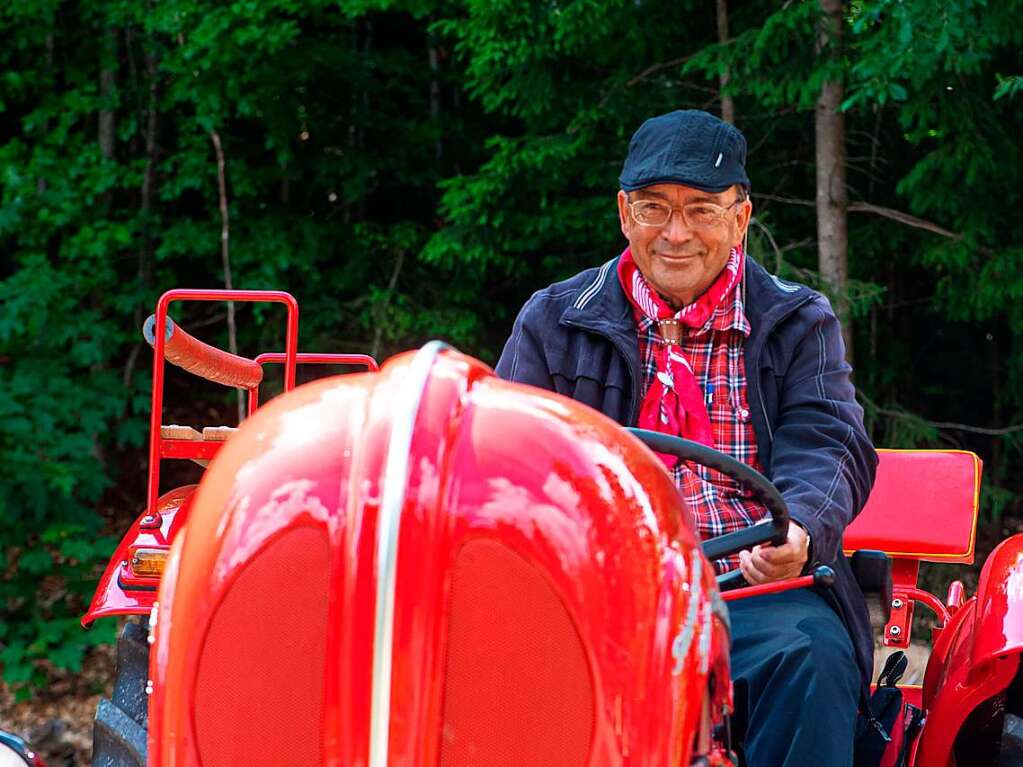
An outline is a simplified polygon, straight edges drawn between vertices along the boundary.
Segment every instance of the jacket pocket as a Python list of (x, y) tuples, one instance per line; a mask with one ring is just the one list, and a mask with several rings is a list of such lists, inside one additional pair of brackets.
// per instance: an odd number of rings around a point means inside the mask
[(564, 356), (551, 361), (551, 373), (556, 382), (560, 379), (564, 382), (567, 388), (572, 389), (586, 381), (590, 382), (601, 388), (614, 388), (628, 393), (631, 387), (631, 380), (625, 365), (613, 349), (590, 349), (585, 353), (573, 355), (570, 350)]
[(583, 344), (570, 344), (565, 354), (549, 361), (551, 375), (556, 391), (599, 410), (609, 417), (624, 425), (630, 418), (629, 408), (632, 396), (632, 381), (626, 364), (609, 344), (595, 344), (591, 341)]

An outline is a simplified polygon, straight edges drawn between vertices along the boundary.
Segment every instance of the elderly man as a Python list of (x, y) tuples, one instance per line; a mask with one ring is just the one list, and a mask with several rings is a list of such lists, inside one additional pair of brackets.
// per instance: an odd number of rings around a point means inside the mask
[[(872, 648), (867, 610), (841, 551), (842, 532), (867, 500), (877, 462), (856, 403), (838, 320), (823, 295), (769, 275), (742, 247), (751, 216), (745, 140), (739, 130), (703, 111), (677, 111), (647, 120), (632, 137), (620, 179), (617, 205), (621, 229), (629, 245), (620, 256), (534, 294), (520, 312), (496, 369), (502, 377), (556, 391), (586, 403), (617, 421), (704, 442), (760, 470), (776, 484), (790, 508), (792, 520), (784, 546), (758, 546), (714, 565), (719, 573), (737, 566), (751, 585), (797, 576), (816, 563), (829, 563), (839, 573), (833, 598), (803, 589), (731, 603), (737, 729), (741, 734), (747, 763), (755, 767), (790, 765), (851, 765), (857, 708), (870, 668)], [(691, 508), (704, 538), (755, 524), (767, 515), (765, 507), (717, 472), (662, 457)]]

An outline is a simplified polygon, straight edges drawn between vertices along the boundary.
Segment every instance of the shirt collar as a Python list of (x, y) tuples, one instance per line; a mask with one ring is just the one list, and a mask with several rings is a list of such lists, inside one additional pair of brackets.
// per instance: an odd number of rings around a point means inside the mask
[[(744, 337), (748, 337), (751, 331), (751, 327), (745, 313), (741, 288), (737, 285), (730, 300), (720, 304), (704, 325), (700, 329), (683, 328), (683, 336), (693, 338), (702, 336), (713, 330), (736, 330), (742, 333)], [(633, 306), (633, 315), (637, 324), (638, 332), (647, 334), (651, 329), (655, 322)]]

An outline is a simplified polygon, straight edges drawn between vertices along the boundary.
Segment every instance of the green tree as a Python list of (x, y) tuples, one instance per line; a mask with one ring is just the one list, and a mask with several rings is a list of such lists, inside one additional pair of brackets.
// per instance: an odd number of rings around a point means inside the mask
[[(609, 259), (622, 247), (613, 200), (628, 138), (644, 118), (679, 107), (721, 110), (724, 94), (748, 140), (756, 216), (750, 245), (753, 255), (783, 274), (827, 288), (817, 270), (813, 107), (827, 76), (840, 76), (845, 88), (849, 302), (856, 329), (857, 380), (880, 445), (955, 444), (982, 452), (996, 487), (989, 510), (1011, 510), (1021, 489), (1023, 388), (1023, 243), (1010, 218), (1020, 202), (1019, 1), (954, 0), (939, 7), (923, 0), (860, 0), (844, 5), (843, 56), (828, 61), (814, 51), (818, 3), (732, 2), (720, 33), (715, 3), (619, 0), (266, 0), (73, 3), (41, 0), (0, 6), (0, 574), (0, 661), (6, 681), (41, 685), (51, 667), (75, 668), (90, 644), (110, 638), (110, 626), (81, 633), (76, 620), (117, 537), (142, 508), (150, 358), (137, 330), (163, 289), (224, 284), (221, 231), (228, 220), (232, 282), (236, 287), (290, 289), (302, 301), (302, 348), (387, 354), (439, 336), (494, 362), (522, 300), (548, 282)], [(243, 355), (284, 344), (275, 311), (239, 306), (237, 343)], [(227, 395), (182, 382), (181, 421), (231, 412)], [(208, 341), (227, 346), (224, 307), (196, 303), (175, 312)], [(222, 149), (225, 185), (220, 194), (214, 134)]]

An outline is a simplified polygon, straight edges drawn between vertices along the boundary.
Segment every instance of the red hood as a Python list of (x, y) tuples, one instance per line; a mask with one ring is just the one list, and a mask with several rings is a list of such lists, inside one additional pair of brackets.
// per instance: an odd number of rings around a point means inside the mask
[(230, 764), (433, 765), (687, 764), (710, 674), (719, 674), (718, 695), (727, 695), (727, 634), (712, 602), (716, 587), (675, 488), (654, 455), (605, 416), (558, 395), (496, 379), (487, 367), (463, 355), (430, 347), (392, 359), (380, 373), (334, 378), (301, 387), (265, 406), (246, 422), (207, 469), (163, 580), (152, 664), (149, 758), (152, 765)]

